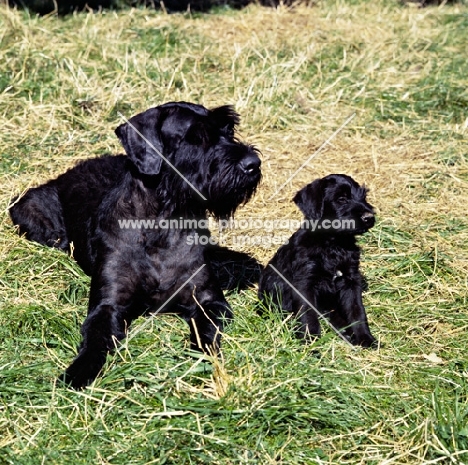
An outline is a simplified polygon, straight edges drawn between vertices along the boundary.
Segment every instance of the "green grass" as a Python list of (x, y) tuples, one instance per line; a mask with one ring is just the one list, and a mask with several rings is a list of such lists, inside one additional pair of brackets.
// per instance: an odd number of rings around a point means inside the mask
[[(0, 206), (0, 464), (298, 464), (468, 464), (468, 322), (467, 303), (468, 237), (467, 78), (468, 9), (464, 3), (420, 9), (389, 0), (324, 1), (313, 7), (268, 9), (253, 5), (239, 12), (221, 8), (210, 14), (166, 14), (148, 9), (76, 14), (64, 18), (32, 16), (0, 6)], [(56, 384), (56, 379), (71, 361), (80, 341), (79, 327), (85, 316), (90, 280), (68, 256), (17, 237), (6, 212), (13, 196), (58, 174), (82, 159), (121, 150), (113, 131), (120, 123), (119, 111), (127, 117), (169, 100), (188, 100), (211, 106), (233, 103), (242, 116), (241, 137), (262, 149), (263, 182), (255, 198), (238, 212), (238, 218), (301, 218), (291, 199), (297, 190), (318, 176), (345, 171), (370, 188), (370, 201), (377, 206), (379, 223), (360, 240), (364, 252), (362, 265), (369, 287), (364, 296), (372, 331), (382, 344), (376, 352), (349, 348), (325, 327), (322, 339), (307, 347), (293, 337), (294, 324), (267, 307), (260, 317), (255, 288), (226, 295), (236, 315), (224, 334), (222, 358), (209, 363), (188, 353), (188, 326), (173, 316), (136, 320), (127, 339), (107, 363), (101, 376), (87, 390), (76, 392)], [(272, 200), (269, 196), (355, 111), (357, 117)], [(266, 264), (276, 249), (232, 243)], [(239, 232), (258, 236), (257, 230)]]

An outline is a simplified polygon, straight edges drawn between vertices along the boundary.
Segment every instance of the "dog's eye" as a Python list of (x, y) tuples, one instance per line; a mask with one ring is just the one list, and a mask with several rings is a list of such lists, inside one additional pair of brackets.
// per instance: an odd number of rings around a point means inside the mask
[(336, 200), (338, 203), (343, 204), (348, 202), (348, 198), (347, 197), (343, 195), (343, 196), (338, 197)]

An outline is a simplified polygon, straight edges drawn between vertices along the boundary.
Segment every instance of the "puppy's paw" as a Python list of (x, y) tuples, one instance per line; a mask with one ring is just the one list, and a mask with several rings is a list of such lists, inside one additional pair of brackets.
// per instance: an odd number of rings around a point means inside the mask
[(377, 340), (369, 333), (361, 336), (353, 343), (356, 345), (358, 345), (364, 348), (368, 348), (377, 349), (379, 344)]

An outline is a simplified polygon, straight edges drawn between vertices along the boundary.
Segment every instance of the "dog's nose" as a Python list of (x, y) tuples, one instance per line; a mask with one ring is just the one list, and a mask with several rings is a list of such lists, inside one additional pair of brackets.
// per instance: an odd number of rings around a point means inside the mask
[(374, 214), (371, 212), (364, 212), (361, 217), (362, 221), (367, 224), (371, 224), (374, 222), (375, 218)]
[(252, 174), (258, 171), (260, 167), (261, 163), (261, 162), (258, 156), (254, 154), (250, 154), (246, 156), (240, 161), (240, 166), (244, 172), (248, 174)]

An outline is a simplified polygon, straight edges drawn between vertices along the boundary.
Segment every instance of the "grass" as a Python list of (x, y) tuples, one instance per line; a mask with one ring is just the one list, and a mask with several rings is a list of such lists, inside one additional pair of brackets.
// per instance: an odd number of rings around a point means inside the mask
[[(2, 177), (0, 235), (0, 464), (196, 464), (468, 464), (468, 325), (467, 302), (468, 104), (466, 46), (468, 11), (464, 3), (419, 9), (388, 0), (350, 2), (325, 0), (315, 6), (271, 9), (253, 5), (241, 11), (222, 9), (203, 15), (170, 15), (150, 10), (74, 14), (65, 18), (37, 17), (0, 7), (0, 172)], [(112, 130), (120, 123), (118, 111), (128, 116), (169, 100), (188, 100), (211, 106), (232, 103), (242, 115), (241, 137), (261, 148), (264, 178), (256, 197), (238, 213), (237, 218), (301, 218), (290, 199), (298, 189), (318, 176), (345, 171), (370, 188), (370, 200), (378, 209), (379, 222), (361, 241), (364, 251), (363, 268), (370, 286), (364, 297), (372, 330), (382, 343), (378, 351), (353, 350), (328, 331), (312, 346), (303, 346), (293, 337), (290, 324), (268, 308), (263, 317), (258, 316), (255, 288), (227, 295), (237, 317), (225, 333), (222, 358), (211, 364), (187, 356), (187, 327), (173, 316), (135, 322), (128, 341), (109, 359), (102, 376), (89, 388), (79, 393), (56, 385), (55, 378), (73, 358), (79, 339), (79, 326), (85, 315), (89, 280), (68, 256), (18, 238), (5, 211), (14, 194), (57, 175), (81, 159), (121, 150)], [(226, 232), (227, 245), (252, 254), (265, 265), (277, 246), (235, 242), (238, 231)], [(357, 117), (272, 198), (273, 194), (354, 111)], [(251, 229), (241, 234), (289, 237), (290, 230), (266, 232)]]

